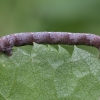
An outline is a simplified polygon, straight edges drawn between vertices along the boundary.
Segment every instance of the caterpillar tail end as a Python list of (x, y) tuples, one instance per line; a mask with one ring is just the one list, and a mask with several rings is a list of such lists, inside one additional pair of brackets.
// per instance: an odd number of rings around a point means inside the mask
[(6, 47), (4, 51), (3, 51), (7, 56), (11, 56), (12, 54), (12, 47)]

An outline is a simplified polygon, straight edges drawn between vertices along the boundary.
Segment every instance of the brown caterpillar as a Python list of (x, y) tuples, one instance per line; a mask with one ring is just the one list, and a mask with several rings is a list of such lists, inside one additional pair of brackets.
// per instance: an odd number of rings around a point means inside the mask
[(1, 37), (0, 40), (0, 52), (3, 52), (10, 56), (11, 54), (12, 56), (12, 47), (15, 46), (33, 45), (33, 41), (34, 42), (41, 44), (61, 44), (76, 45), (86, 45), (95, 47), (100, 50), (100, 36), (92, 34), (78, 33), (62, 32), (28, 32), (26, 33), (18, 33), (5, 36)]

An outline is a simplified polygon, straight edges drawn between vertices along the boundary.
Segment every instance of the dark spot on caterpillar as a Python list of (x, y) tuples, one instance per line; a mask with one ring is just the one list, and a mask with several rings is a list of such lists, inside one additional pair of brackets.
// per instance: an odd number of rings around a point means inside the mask
[(100, 36), (92, 34), (78, 33), (62, 32), (29, 32), (25, 33), (18, 33), (5, 36), (1, 37), (0, 40), (0, 52), (3, 52), (10, 56), (11, 54), (12, 56), (12, 48), (13, 46), (17, 46), (32, 45), (34, 41), (35, 42), (41, 44), (61, 44), (76, 45), (86, 45), (95, 47), (100, 50)]

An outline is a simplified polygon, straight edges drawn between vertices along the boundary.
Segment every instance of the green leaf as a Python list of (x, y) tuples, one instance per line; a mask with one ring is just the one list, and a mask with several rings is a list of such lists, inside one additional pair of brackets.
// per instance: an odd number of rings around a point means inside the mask
[(34, 44), (31, 54), (29, 54), (25, 51), (18, 49), (16, 53), (15, 51), (12, 56), (8, 57), (2, 54), (0, 56), (0, 100), (99, 100), (100, 98), (100, 59), (99, 59), (95, 56), (89, 53), (74, 46), (74, 50), (72, 55), (69, 54), (68, 51), (60, 46), (58, 46), (58, 50), (51, 46), (52, 45), (45, 46), (47, 45)]

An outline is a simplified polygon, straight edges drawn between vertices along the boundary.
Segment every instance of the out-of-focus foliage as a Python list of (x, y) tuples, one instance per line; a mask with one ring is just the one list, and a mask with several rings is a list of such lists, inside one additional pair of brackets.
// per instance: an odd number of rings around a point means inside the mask
[(17, 32), (36, 31), (62, 31), (79, 32), (83, 32), (99, 34), (100, 32), (100, 1), (98, 0), (0, 0), (0, 36), (2, 36), (6, 34), (9, 34)]

